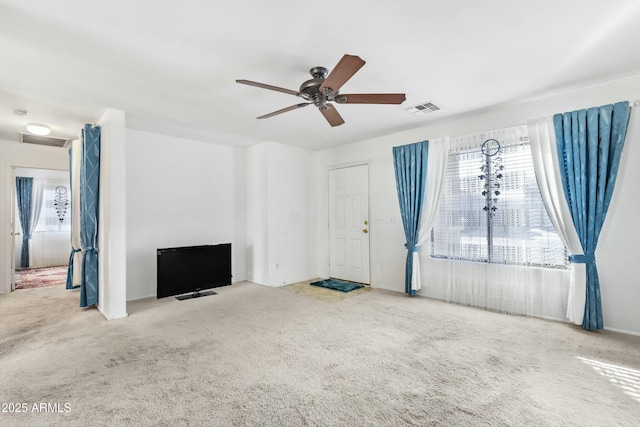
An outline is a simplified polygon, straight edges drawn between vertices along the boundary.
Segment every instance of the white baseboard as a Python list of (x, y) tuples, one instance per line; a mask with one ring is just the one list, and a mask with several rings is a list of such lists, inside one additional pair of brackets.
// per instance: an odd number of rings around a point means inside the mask
[[(133, 296), (133, 297), (127, 299), (127, 302), (131, 302), (150, 298), (157, 298), (157, 293), (153, 293), (153, 294)], [(247, 280), (238, 280), (240, 281), (236, 281), (232, 282), (232, 285), (238, 283), (244, 282)], [(211, 290), (216, 290), (215, 286), (214, 288), (211, 288)], [(224, 287), (223, 285), (221, 288)]]
[(125, 313), (119, 313), (114, 315), (107, 319), (110, 320), (115, 320), (128, 317), (128, 313), (124, 312)]
[(616, 328), (604, 327), (604, 330), (620, 333), (635, 336), (640, 336), (640, 332), (636, 331), (631, 331), (623, 329)]
[(128, 317), (128, 313), (124, 312), (122, 313), (118, 313), (110, 316), (106, 314), (98, 307), (97, 307), (100, 312), (105, 318), (107, 320), (114, 320), (122, 318)]
[(157, 294), (155, 293), (153, 294), (146, 295), (140, 296), (136, 296), (127, 299), (127, 302), (135, 301), (150, 298), (156, 298), (157, 296)]

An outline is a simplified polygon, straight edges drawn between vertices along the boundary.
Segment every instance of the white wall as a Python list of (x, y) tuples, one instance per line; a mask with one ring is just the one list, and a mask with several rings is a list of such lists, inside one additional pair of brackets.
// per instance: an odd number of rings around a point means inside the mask
[(313, 166), (313, 155), (310, 151), (272, 142), (266, 142), (247, 148), (247, 279), (256, 283), (271, 286), (280, 286), (314, 278), (316, 269), (316, 254), (315, 231), (316, 223)]
[(619, 172), (611, 203), (600, 237), (596, 252), (603, 308), (604, 322), (606, 328), (635, 333), (640, 335), (640, 284), (638, 280), (637, 263), (638, 248), (640, 244), (640, 228), (637, 221), (640, 210), (640, 197), (638, 197), (638, 185), (640, 181), (640, 113), (640, 105), (632, 110), (627, 139), (623, 150)]
[(267, 161), (267, 144), (257, 144), (246, 149), (246, 264), (246, 274), (247, 280), (260, 284), (267, 284), (269, 273), (268, 267), (269, 263), (268, 250), (268, 225), (267, 214), (268, 210)]
[(127, 190), (126, 199), (127, 245), (127, 300), (156, 296), (156, 249), (171, 247), (232, 242), (232, 273), (234, 282), (245, 280), (245, 244), (243, 232), (236, 232), (245, 228), (244, 196), (244, 149), (208, 143), (127, 129), (126, 162)]
[(10, 276), (12, 260), (11, 255), (12, 240), (11, 235), (11, 219), (12, 197), (15, 197), (15, 183), (13, 167), (19, 167), (64, 170), (69, 169), (69, 158), (67, 150), (60, 148), (25, 144), (9, 141), (0, 140), (0, 200), (2, 204), (0, 211), (0, 227), (2, 234), (0, 249), (0, 293), (10, 292)]
[(236, 282), (246, 280), (247, 276), (247, 252), (246, 248), (247, 226), (246, 195), (247, 189), (247, 185), (246, 181), (247, 177), (246, 171), (247, 155), (245, 148), (235, 147), (233, 156), (234, 160), (233, 194), (234, 198), (234, 240), (235, 244), (232, 247), (233, 255), (232, 264), (233, 275), (232, 282)]
[(268, 266), (269, 276), (268, 285), (273, 286), (280, 286), (315, 278), (315, 247), (315, 199), (313, 195), (313, 159), (312, 153), (306, 150), (276, 143), (268, 143), (267, 152), (268, 214), (267, 212), (269, 234), (268, 241), (269, 262)]
[(99, 273), (98, 302), (97, 307), (105, 317), (110, 320), (126, 317), (127, 285), (126, 268), (127, 264), (126, 249), (127, 220), (126, 215), (126, 197), (127, 191), (125, 150), (126, 142), (125, 125), (126, 127), (125, 112), (108, 108), (98, 122), (101, 128), (100, 164), (99, 220), (98, 241), (99, 249), (98, 258)]
[(369, 164), (369, 224), (370, 246), (370, 283), (372, 287), (402, 291), (404, 289), (403, 280), (406, 252), (403, 246), (405, 242), (397, 199), (391, 147), (403, 144), (373, 140), (322, 151), (316, 153), (316, 170), (317, 180), (316, 185), (318, 221), (317, 235), (318, 239), (318, 277), (329, 278), (328, 202), (328, 170), (337, 166), (346, 166), (365, 163)]
[[(316, 189), (318, 206), (325, 206), (328, 197), (326, 185), (327, 169), (332, 166), (366, 161), (370, 161), (371, 286), (403, 291), (403, 283), (405, 252), (403, 245), (405, 241), (401, 224), (393, 171), (392, 147), (442, 136), (460, 136), (491, 130), (526, 124), (527, 120), (567, 111), (626, 100), (640, 100), (640, 74), (626, 78), (515, 105), (506, 106), (464, 117), (444, 121), (419, 128), (321, 151), (316, 154)], [(640, 237), (640, 228), (636, 224), (637, 213), (640, 209), (640, 200), (634, 190), (640, 180), (640, 153), (639, 141), (627, 140), (615, 193), (601, 237), (597, 253), (605, 327), (640, 334), (640, 311), (636, 308), (640, 300), (640, 287), (637, 283), (633, 260)], [(317, 224), (318, 246), (318, 274), (323, 277), (328, 276), (328, 242), (326, 209), (320, 209)]]

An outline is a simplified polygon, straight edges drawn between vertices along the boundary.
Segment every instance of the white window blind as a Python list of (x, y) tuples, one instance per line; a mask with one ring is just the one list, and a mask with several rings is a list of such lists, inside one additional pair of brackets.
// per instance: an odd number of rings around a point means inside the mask
[[(34, 232), (71, 231), (71, 218), (70, 195), (69, 187), (68, 183), (52, 181), (45, 181), (41, 213), (36, 228)], [(58, 189), (59, 196), (58, 199), (59, 204), (64, 202), (65, 198), (64, 194), (66, 194), (67, 205), (65, 209), (61, 206), (56, 210), (56, 189)]]
[[(567, 252), (552, 225), (544, 207), (536, 181), (526, 127), (522, 126), (460, 138), (452, 138), (444, 190), (435, 224), (431, 233), (431, 257), (503, 264), (564, 268), (567, 264)], [(484, 145), (490, 155), (499, 145), (500, 149), (491, 157), (482, 152), (483, 143), (488, 140), (496, 140)]]

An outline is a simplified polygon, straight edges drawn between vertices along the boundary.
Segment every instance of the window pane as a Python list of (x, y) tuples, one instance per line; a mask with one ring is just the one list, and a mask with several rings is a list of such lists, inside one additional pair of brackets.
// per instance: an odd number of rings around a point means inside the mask
[[(432, 231), (431, 255), (435, 257), (506, 264), (554, 267), (564, 267), (567, 263), (567, 253), (546, 212), (538, 189), (525, 127), (517, 127), (475, 136), (453, 139), (443, 194), (436, 223)], [(495, 156), (487, 157), (481, 150), (482, 143), (492, 137), (500, 142), (501, 150)]]
[[(41, 213), (34, 232), (58, 231), (70, 231), (71, 227), (71, 218), (70, 195), (68, 190), (68, 186), (61, 183), (46, 181), (43, 193), (43, 199)], [(56, 208), (56, 189), (59, 188), (59, 199), (60, 209)], [(65, 200), (67, 201), (66, 211), (63, 205)], [(66, 199), (64, 195), (65, 189), (67, 192)], [(58, 214), (58, 210), (60, 210), (60, 214)]]
[(481, 174), (479, 169), (481, 154), (478, 152), (465, 152), (450, 155), (445, 186), (439, 209), (439, 216), (432, 231), (433, 248), (432, 252), (433, 256), (464, 260), (479, 261), (484, 261), (488, 260), (487, 231), (487, 216), (483, 209), (485, 202), (485, 198), (482, 194), (484, 182), (477, 177)]
[(497, 208), (492, 219), (492, 252), (491, 260), (496, 263), (543, 266), (564, 266), (566, 262), (566, 251), (551, 222), (544, 207), (536, 181), (529, 143), (504, 147), (502, 156), (505, 168), (502, 189)]

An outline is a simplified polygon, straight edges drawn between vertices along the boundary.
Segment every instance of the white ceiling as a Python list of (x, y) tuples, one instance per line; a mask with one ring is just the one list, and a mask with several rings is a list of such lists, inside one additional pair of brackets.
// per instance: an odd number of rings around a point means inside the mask
[[(640, 38), (640, 2), (636, 0), (515, 0), (388, 1), (362, 0), (310, 2), (289, 0), (251, 1), (189, 0), (160, 2), (147, 0), (2, 0), (0, 8), (0, 138), (14, 140), (28, 121), (44, 122), (53, 128), (52, 136), (74, 138), (84, 123), (96, 121), (107, 107), (125, 110), (129, 128), (226, 144), (243, 145), (261, 141), (276, 141), (314, 150), (421, 126), (450, 117), (640, 72), (640, 55), (635, 45)], [(402, 105), (340, 105), (338, 109), (347, 123), (332, 129), (313, 106), (259, 121), (255, 117), (301, 102), (298, 97), (234, 83), (236, 79), (248, 79), (295, 90), (309, 77), (308, 68), (319, 65), (331, 69), (345, 53), (358, 55), (368, 62), (343, 88), (342, 93), (405, 92), (408, 100)], [(402, 108), (427, 101), (435, 102), (443, 110), (416, 118)], [(11, 114), (18, 107), (31, 112), (26, 118)]]

